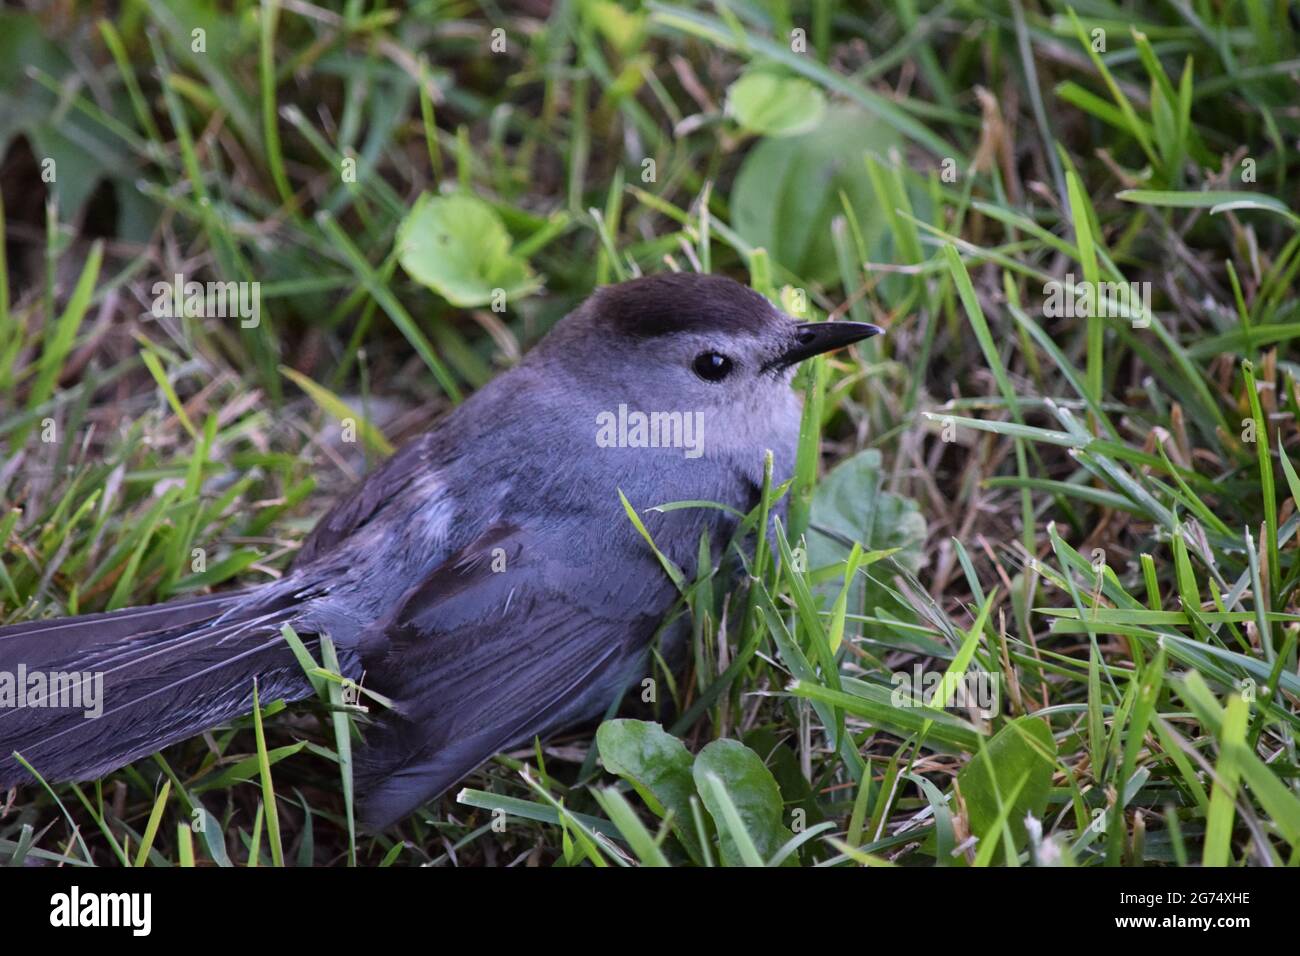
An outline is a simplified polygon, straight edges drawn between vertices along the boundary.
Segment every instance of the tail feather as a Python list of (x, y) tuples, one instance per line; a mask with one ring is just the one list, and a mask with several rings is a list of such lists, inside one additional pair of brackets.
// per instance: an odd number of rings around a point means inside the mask
[(12, 754), (16, 751), (49, 781), (92, 779), (250, 710), (254, 679), (262, 700), (304, 698), (312, 693), (311, 685), (279, 631), (300, 610), (294, 595), (282, 592), (274, 597), (246, 591), (67, 619), (40, 621), (0, 629), (0, 789), (32, 779)]
[(145, 635), (160, 630), (173, 629), (188, 623), (200, 624), (237, 605), (250, 592), (240, 591), (177, 600), (159, 604), (83, 615), (70, 618), (54, 618), (29, 621), (0, 628), (0, 661), (15, 655), (34, 652), (45, 657), (57, 657), (62, 652), (74, 654), (89, 644)]

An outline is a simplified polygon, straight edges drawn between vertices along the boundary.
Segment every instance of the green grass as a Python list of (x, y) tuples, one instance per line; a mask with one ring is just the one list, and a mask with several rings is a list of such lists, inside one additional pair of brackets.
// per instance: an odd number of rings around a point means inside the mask
[[(598, 283), (669, 268), (714, 270), (740, 277), (791, 311), (879, 322), (890, 334), (809, 366), (799, 464), (789, 485), (767, 483), (736, 588), (706, 561), (693, 573), (669, 565), (695, 638), (685, 673), (655, 672), (657, 700), (630, 693), (620, 715), (662, 723), (661, 764), (619, 762), (619, 734), (651, 731), (615, 721), (497, 757), (450, 794), (380, 836), (355, 830), (350, 773), (359, 711), (327, 645), (319, 662), (290, 634), (321, 700), (289, 708), (264, 700), (256, 713), (89, 784), (32, 785), (0, 800), (0, 860), (109, 865), (1003, 865), (1300, 864), (1298, 477), (1300, 204), (1294, 76), (1300, 25), (1280, 4), (846, 2), (554, 3), (547, 18), (471, 1), (382, 6), (238, 3), (221, 19), (204, 2), (135, 0), (110, 23), (84, 3), (69, 17), (0, 13), (0, 36), (22, 38), (24, 60), (2, 56), (4, 187), (0, 320), (0, 623), (145, 603), (279, 576), (332, 496), (519, 356)], [(407, 276), (394, 237), (420, 194), (458, 191), (477, 197), (508, 235), (509, 255), (546, 279), (540, 294), (463, 306)], [(742, 171), (777, 141), (748, 133), (724, 112), (728, 84), (761, 62), (809, 82), (828, 106), (861, 114), (831, 131), (831, 187), (808, 170), (746, 194)], [(261, 283), (261, 323), (149, 315), (153, 284), (174, 275)], [(897, 705), (894, 682), (918, 664), (953, 685), (966, 673), (997, 680), (999, 711)], [(1152, 303), (1107, 315), (1048, 315), (1049, 282), (1148, 283)], [(777, 535), (765, 518), (782, 496), (790, 507)], [(58, 160), (55, 184), (39, 176), (46, 157)]]

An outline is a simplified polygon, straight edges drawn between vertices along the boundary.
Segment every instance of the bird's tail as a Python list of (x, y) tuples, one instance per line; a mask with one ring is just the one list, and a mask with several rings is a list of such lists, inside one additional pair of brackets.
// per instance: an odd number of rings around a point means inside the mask
[(111, 612), (0, 627), (0, 790), (32, 779), (13, 753), (17, 752), (47, 781), (92, 779), (250, 710), (254, 678), (262, 701), (306, 698), (312, 687), (280, 632), (281, 625), (292, 619), (299, 603), (291, 593), (254, 589)]

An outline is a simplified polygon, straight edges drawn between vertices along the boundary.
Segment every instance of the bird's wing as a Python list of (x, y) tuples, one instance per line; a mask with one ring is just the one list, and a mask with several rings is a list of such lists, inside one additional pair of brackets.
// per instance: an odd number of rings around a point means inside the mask
[(391, 699), (395, 706), (367, 735), (367, 744), (359, 756), (359, 791), (363, 794), (362, 817), (368, 826), (381, 829), (452, 786), (497, 751), (599, 715), (645, 666), (645, 650), (675, 592), (649, 555), (633, 548), (600, 566), (582, 566), (559, 541), (546, 541), (512, 526), (497, 525), (442, 565), (408, 594), (395, 614), (362, 639), (361, 654), (367, 673), (365, 683)]
[(319, 521), (304, 543), (295, 560), (295, 566), (305, 565), (335, 546), (369, 521), (387, 501), (401, 499), (403, 493), (420, 475), (429, 473), (430, 436), (425, 435), (410, 442), (366, 477), (349, 493), (337, 502)]

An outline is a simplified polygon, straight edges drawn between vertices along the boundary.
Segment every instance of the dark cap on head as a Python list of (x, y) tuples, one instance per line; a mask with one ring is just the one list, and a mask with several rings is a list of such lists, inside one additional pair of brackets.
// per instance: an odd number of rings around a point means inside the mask
[(664, 273), (599, 288), (589, 301), (592, 317), (618, 334), (638, 338), (647, 338), (689, 331), (728, 333), (759, 332), (781, 319), (782, 315), (760, 294), (727, 277), (693, 273)]

